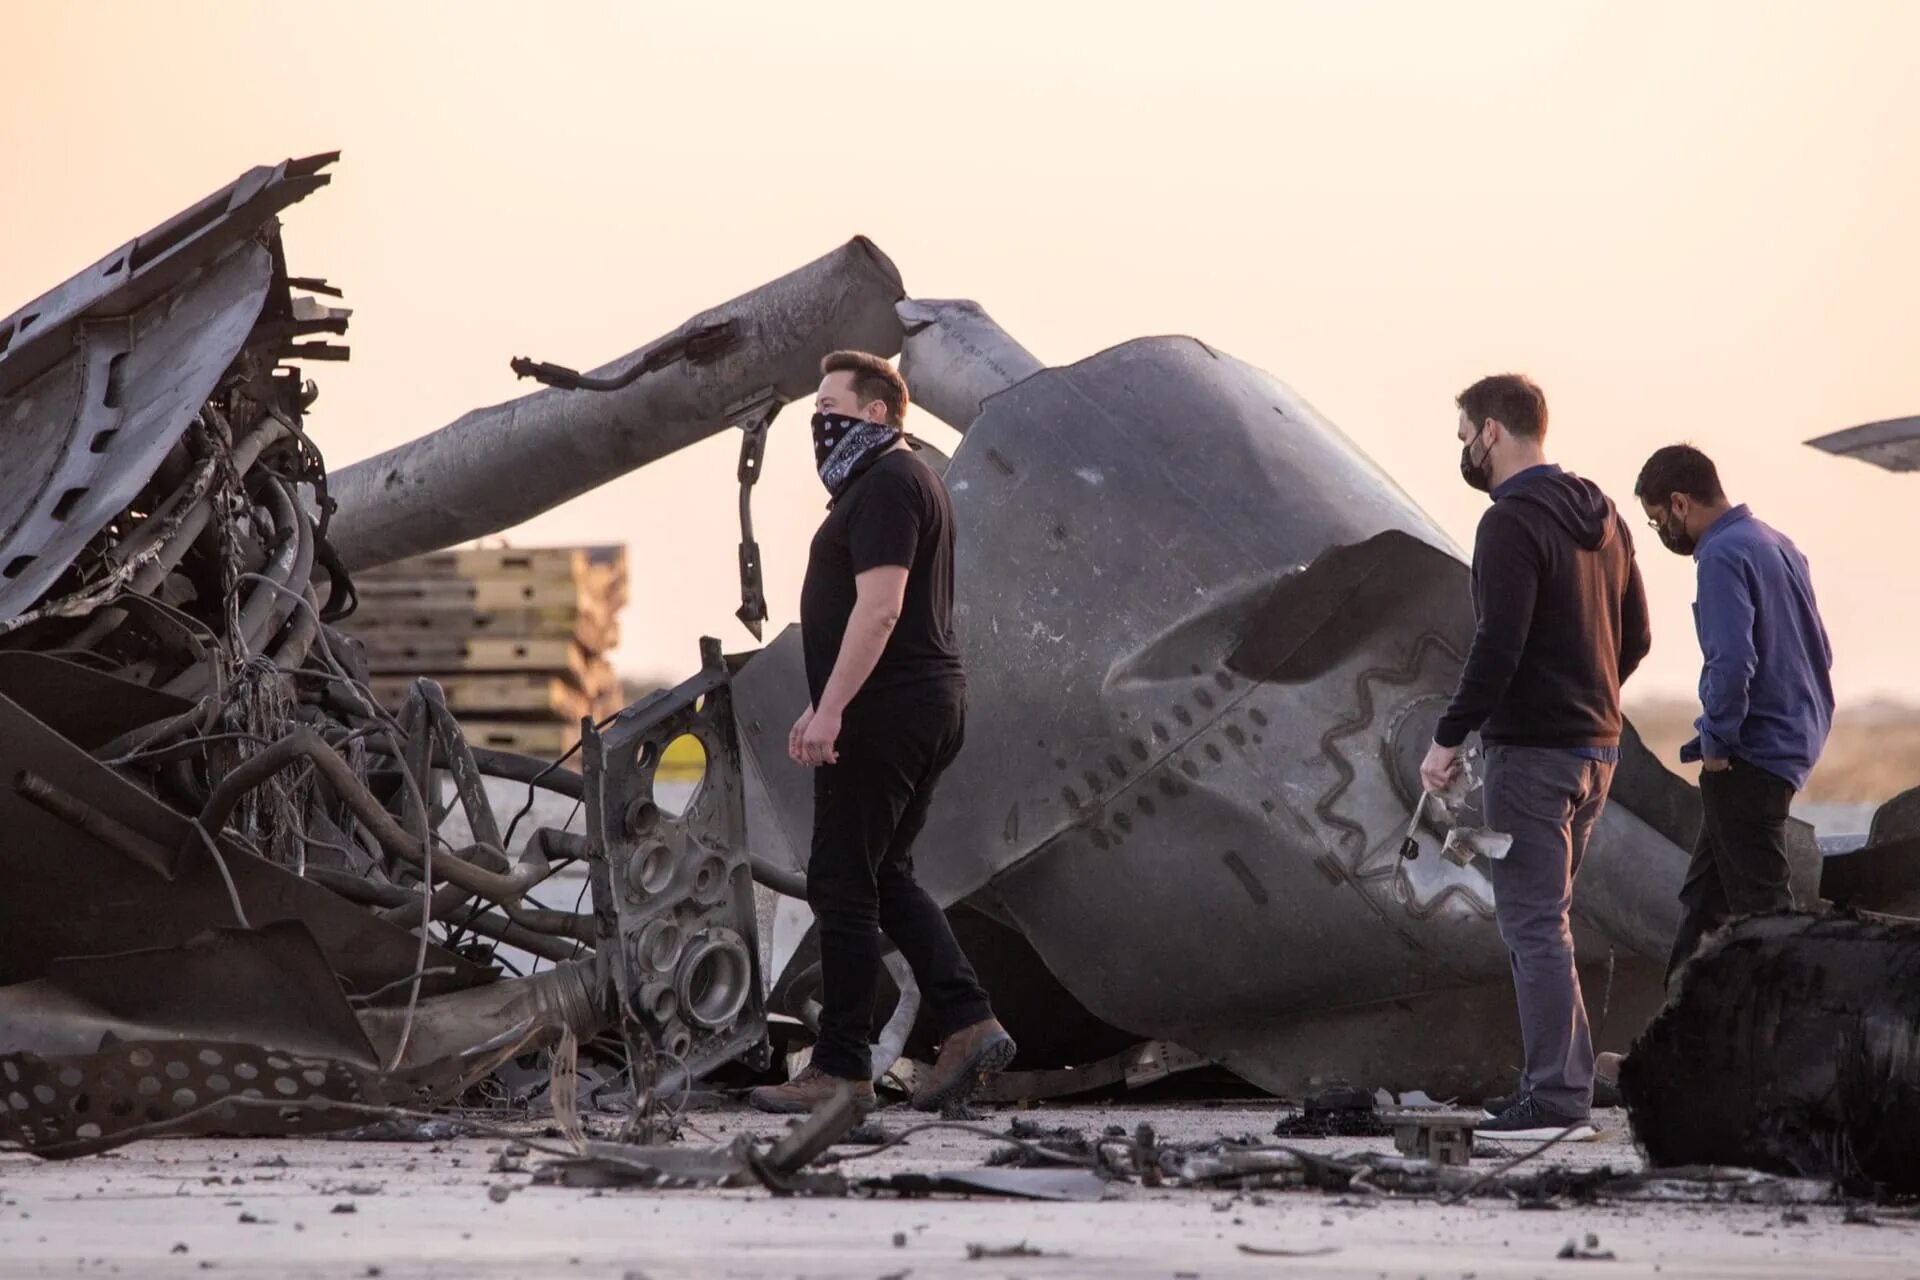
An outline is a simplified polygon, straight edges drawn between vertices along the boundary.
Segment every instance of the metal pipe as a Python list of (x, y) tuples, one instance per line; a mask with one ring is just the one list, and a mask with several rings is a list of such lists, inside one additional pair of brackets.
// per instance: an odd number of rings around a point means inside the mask
[(742, 402), (768, 391), (788, 401), (813, 392), (819, 380), (818, 361), (835, 347), (857, 347), (887, 355), (898, 352), (902, 334), (893, 306), (904, 295), (898, 271), (873, 243), (858, 237), (825, 256), (693, 319), (658, 342), (593, 372), (593, 376), (616, 376), (660, 348), (721, 329), (727, 336), (723, 352), (702, 351), (645, 374), (620, 391), (544, 390), (511, 402), (472, 411), (445, 428), (334, 473), (329, 489), (339, 506), (330, 526), (331, 540), (349, 569), (369, 568), (509, 528), (605, 482), (727, 428)]
[[(423, 842), (406, 832), (345, 763), (310, 727), (296, 726), (283, 738), (243, 762), (221, 780), (201, 812), (201, 824), (210, 832), (218, 833), (243, 797), (275, 774), (302, 759), (310, 760), (360, 821), (388, 852), (424, 869), (428, 863)], [(518, 898), (550, 872), (543, 859), (526, 859), (508, 873), (489, 872), (459, 857), (449, 857), (439, 865), (440, 877), (490, 901)]]
[[(493, 940), (503, 942), (548, 960), (563, 962), (579, 958), (580, 948), (575, 942), (564, 942), (527, 930), (491, 913), (482, 913), (459, 922), (459, 927)], [(391, 908), (410, 907), (417, 921), (419, 902), (417, 896), (402, 888), (375, 882), (359, 876), (324, 867), (308, 866), (307, 877), (348, 899), (365, 905)]]
[(970, 300), (937, 300), (907, 299), (895, 307), (905, 331), (899, 371), (908, 383), (912, 402), (964, 434), (989, 396), (1019, 383), (1045, 366), (998, 325), (979, 304)]

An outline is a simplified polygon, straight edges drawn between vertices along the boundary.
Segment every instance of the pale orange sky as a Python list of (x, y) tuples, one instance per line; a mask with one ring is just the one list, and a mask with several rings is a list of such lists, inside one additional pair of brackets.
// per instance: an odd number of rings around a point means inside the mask
[[(1915, 311), (1920, 285), (1920, 5), (1900, 3), (1128, 3), (806, 4), (9, 3), (0, 17), (0, 314), (260, 162), (340, 148), (334, 185), (287, 215), (291, 268), (333, 279), (355, 309), (350, 365), (320, 365), (312, 431), (336, 467), (525, 390), (506, 368), (514, 353), (588, 366), (633, 349), (697, 312), (865, 232), (895, 258), (913, 295), (975, 297), (1044, 360), (1062, 364), (1136, 335), (1187, 331), (1285, 379), (1374, 455), (1464, 545), (1484, 502), (1459, 483), (1451, 395), (1482, 372), (1519, 368), (1548, 389), (1554, 454), (1628, 504), (1636, 468), (1652, 447), (1687, 438), (1717, 456), (1729, 488), (1808, 551), (1836, 649), (1841, 697), (1920, 696), (1907, 627), (1920, 577), (1920, 481), (1813, 453), (1800, 440), (1870, 419), (1920, 412)], [(703, 631), (743, 649), (735, 585), (734, 437), (719, 437), (514, 530), (517, 541), (628, 540), (636, 559), (622, 667), (671, 674), (691, 670)], [(756, 507), (775, 626), (790, 620), (822, 492), (811, 471), (802, 411), (777, 425)], [(1690, 627), (1691, 565), (1661, 551), (1640, 538), (1655, 614), (1655, 654), (1629, 694), (1689, 693), (1699, 659)]]

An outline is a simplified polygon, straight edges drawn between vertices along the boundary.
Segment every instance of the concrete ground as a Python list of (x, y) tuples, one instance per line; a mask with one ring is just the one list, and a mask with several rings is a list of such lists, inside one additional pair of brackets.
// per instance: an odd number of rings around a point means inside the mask
[[(1214, 1193), (1112, 1186), (1104, 1202), (1064, 1204), (994, 1199), (777, 1199), (762, 1191), (592, 1191), (530, 1185), (529, 1175), (492, 1172), (502, 1141), (472, 1138), (432, 1144), (298, 1140), (153, 1140), (103, 1156), (56, 1164), (0, 1155), (0, 1276), (609, 1277), (613, 1280), (705, 1280), (712, 1277), (969, 1277), (1392, 1277), (1470, 1280), (1543, 1277), (1920, 1277), (1920, 1226), (1886, 1213), (1874, 1224), (1845, 1223), (1842, 1208), (1817, 1204), (1791, 1216), (1774, 1207), (1629, 1203), (1538, 1212), (1491, 1200), (1450, 1207), (1431, 1202), (1314, 1192)], [(1020, 1114), (1049, 1126), (1153, 1125), (1166, 1142), (1271, 1131), (1278, 1108), (1237, 1102), (1229, 1105), (1050, 1107)], [(977, 1166), (995, 1143), (968, 1135), (932, 1132), (844, 1170), (871, 1174)], [(1615, 1112), (1601, 1141), (1551, 1152), (1553, 1162), (1639, 1167)], [(714, 1141), (782, 1130), (777, 1119), (729, 1110), (690, 1117)], [(1569, 1239), (1584, 1247), (1589, 1232), (1614, 1261), (1556, 1259)], [(1390, 1147), (1385, 1141), (1338, 1139), (1296, 1144), (1327, 1153)], [(970, 1245), (1038, 1249), (1039, 1256), (968, 1259)], [(878, 1118), (892, 1132), (920, 1117), (892, 1108)], [(982, 1123), (1002, 1131), (1014, 1112), (994, 1111)], [(1249, 1255), (1240, 1247), (1290, 1251), (1291, 1257)]]

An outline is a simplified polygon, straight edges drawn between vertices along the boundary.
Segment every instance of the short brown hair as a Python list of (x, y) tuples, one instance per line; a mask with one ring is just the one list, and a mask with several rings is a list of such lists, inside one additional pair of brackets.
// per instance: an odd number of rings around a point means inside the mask
[(1548, 423), (1547, 403), (1543, 392), (1537, 384), (1523, 375), (1509, 373), (1484, 377), (1456, 396), (1456, 403), (1478, 430), (1488, 417), (1494, 419), (1515, 435), (1536, 440), (1545, 437)]
[(885, 404), (889, 425), (901, 426), (909, 403), (908, 388), (903, 378), (885, 358), (866, 352), (851, 350), (839, 350), (831, 353), (822, 360), (820, 368), (823, 376), (838, 372), (852, 373), (852, 389), (861, 406), (878, 399)]

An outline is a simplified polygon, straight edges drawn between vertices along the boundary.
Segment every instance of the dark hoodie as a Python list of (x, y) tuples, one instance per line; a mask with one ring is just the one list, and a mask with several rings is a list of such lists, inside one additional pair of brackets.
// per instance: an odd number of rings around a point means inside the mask
[(1440, 746), (1459, 746), (1476, 728), (1488, 744), (1564, 748), (1604, 748), (1618, 745), (1622, 724), (1618, 689), (1650, 649), (1651, 637), (1645, 595), (1627, 527), (1603, 492), (1589, 481), (1550, 465), (1530, 468), (1498, 486), (1477, 531), (1471, 572), (1477, 629), (1455, 697), (1434, 735)]

